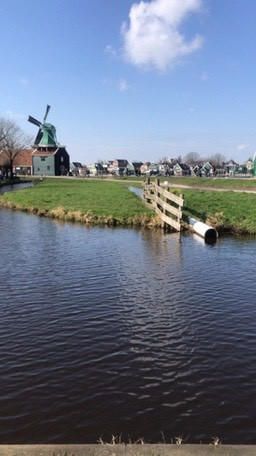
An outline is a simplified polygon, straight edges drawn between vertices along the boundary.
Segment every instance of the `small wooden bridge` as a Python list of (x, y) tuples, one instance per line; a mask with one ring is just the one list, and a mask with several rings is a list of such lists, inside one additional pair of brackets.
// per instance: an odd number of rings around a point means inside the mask
[(181, 229), (182, 209), (184, 202), (183, 194), (179, 196), (171, 192), (169, 186), (168, 188), (168, 183), (164, 184), (160, 184), (160, 179), (158, 179), (154, 182), (151, 182), (149, 177), (145, 183), (143, 195), (144, 199), (148, 206), (152, 208), (156, 212), (160, 218), (162, 222), (162, 226), (164, 229), (168, 229), (172, 228), (179, 232)]

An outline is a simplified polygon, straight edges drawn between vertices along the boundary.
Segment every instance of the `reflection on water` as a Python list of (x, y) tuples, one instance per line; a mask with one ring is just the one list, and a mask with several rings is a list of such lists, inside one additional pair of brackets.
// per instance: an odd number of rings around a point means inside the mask
[(139, 197), (142, 198), (143, 196), (143, 189), (141, 188), (131, 186), (130, 185), (129, 190), (135, 194)]
[(189, 441), (210, 441), (216, 434), (225, 442), (255, 442), (255, 354), (256, 346), (254, 280), (253, 271), (255, 266), (256, 244), (255, 240), (220, 239), (215, 246), (207, 246), (197, 237), (127, 229), (91, 228), (59, 223), (25, 214), (2, 210), (0, 214), (0, 241), (1, 251), (0, 274), (0, 356), (1, 362), (0, 391), (0, 441), (10, 443), (21, 442), (95, 442), (100, 436), (109, 441), (111, 436), (122, 433), (123, 439), (144, 437), (147, 441), (160, 441), (163, 432), (167, 439), (181, 434)]
[(0, 194), (6, 193), (7, 192), (20, 190), (24, 188), (28, 188), (32, 186), (34, 184), (30, 182), (25, 182), (23, 183), (16, 184), (10, 185), (6, 185), (0, 186)]

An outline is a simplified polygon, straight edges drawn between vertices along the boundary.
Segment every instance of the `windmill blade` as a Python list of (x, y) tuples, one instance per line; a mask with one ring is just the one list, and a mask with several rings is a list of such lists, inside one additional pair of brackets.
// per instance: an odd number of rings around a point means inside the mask
[(31, 116), (29, 116), (28, 119), (29, 122), (39, 127), (41, 127), (42, 123), (41, 125), (41, 122)]
[(43, 124), (45, 122), (49, 112), (51, 106), (49, 105), (47, 105), (45, 115), (43, 119)]

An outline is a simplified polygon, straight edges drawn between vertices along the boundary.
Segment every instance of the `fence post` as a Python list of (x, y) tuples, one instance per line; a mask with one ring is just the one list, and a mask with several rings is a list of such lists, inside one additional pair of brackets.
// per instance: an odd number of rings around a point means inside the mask
[[(161, 221), (161, 228), (164, 229), (165, 229), (165, 225), (166, 225), (164, 221), (162, 219)], [(159, 187), (160, 187), (160, 178), (157, 178), (156, 181), (156, 186)], [(159, 198), (163, 198), (161, 194), (157, 191), (156, 194), (157, 192), (157, 197)], [(161, 213), (165, 213), (165, 212), (162, 208), (161, 206), (160, 209)]]
[(168, 185), (168, 183), (166, 187), (161, 187), (159, 178), (155, 179), (155, 182), (150, 184), (150, 178), (147, 178), (145, 184), (144, 193), (144, 197), (148, 203), (151, 203), (151, 207), (157, 212), (161, 221), (161, 227), (169, 231), (171, 227), (179, 231), (181, 227), (182, 211), (182, 207), (184, 203), (184, 195), (182, 194), (178, 196), (172, 193), (171, 189)]

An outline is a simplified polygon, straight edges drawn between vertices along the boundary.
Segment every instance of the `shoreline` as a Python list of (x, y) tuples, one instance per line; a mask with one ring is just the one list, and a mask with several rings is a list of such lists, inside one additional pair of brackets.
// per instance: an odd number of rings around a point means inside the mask
[[(24, 212), (61, 221), (74, 222), (90, 226), (116, 226), (161, 229), (161, 220), (155, 213), (146, 206), (144, 202), (128, 189), (130, 182), (113, 182), (100, 180), (46, 179), (27, 189), (5, 192), (0, 197), (0, 207)], [(181, 232), (189, 231), (185, 220), (188, 215), (206, 223), (216, 229), (220, 235), (251, 236), (256, 236), (256, 213), (254, 209), (256, 201), (256, 194), (247, 191), (237, 192), (232, 189), (217, 192), (209, 189), (195, 188), (184, 188), (182, 192), (185, 198)], [(19, 186), (24, 180), (14, 180), (12, 184)], [(6, 181), (4, 185), (11, 185), (10, 181)], [(180, 191), (179, 186), (175, 188)]]
[[(23, 212), (29, 214), (52, 219), (64, 222), (75, 223), (87, 226), (95, 227), (99, 226), (131, 228), (141, 228), (162, 230), (161, 221), (157, 215), (153, 216), (137, 215), (123, 219), (112, 216), (99, 216), (89, 212), (83, 213), (80, 211), (69, 211), (62, 207), (58, 207), (54, 209), (50, 210), (33, 207), (29, 207), (20, 206), (14, 203), (8, 202), (4, 202), (0, 200), (0, 208)], [(217, 230), (220, 236), (227, 235), (231, 235), (239, 237), (248, 236), (256, 238), (256, 233), (252, 233), (249, 231), (236, 226), (230, 226), (226, 225), (218, 226), (218, 222), (210, 225)], [(187, 224), (183, 219), (181, 233), (187, 233), (192, 232)], [(168, 233), (177, 233), (174, 229)]]
[(124, 219), (112, 216), (99, 216), (89, 212), (85, 213), (78, 211), (73, 211), (67, 210), (63, 207), (57, 207), (50, 210), (27, 206), (27, 207), (18, 205), (9, 201), (5, 202), (0, 200), (0, 208), (23, 212), (41, 217), (51, 218), (59, 221), (83, 224), (87, 226), (101, 226), (103, 225), (111, 227), (133, 227), (153, 229), (157, 228), (161, 228), (161, 220), (156, 216), (137, 215)]
[(0, 180), (0, 188), (7, 186), (16, 185), (27, 183), (33, 182), (32, 181), (32, 179), (21, 179), (18, 177), (11, 180), (12, 179), (6, 179)]

